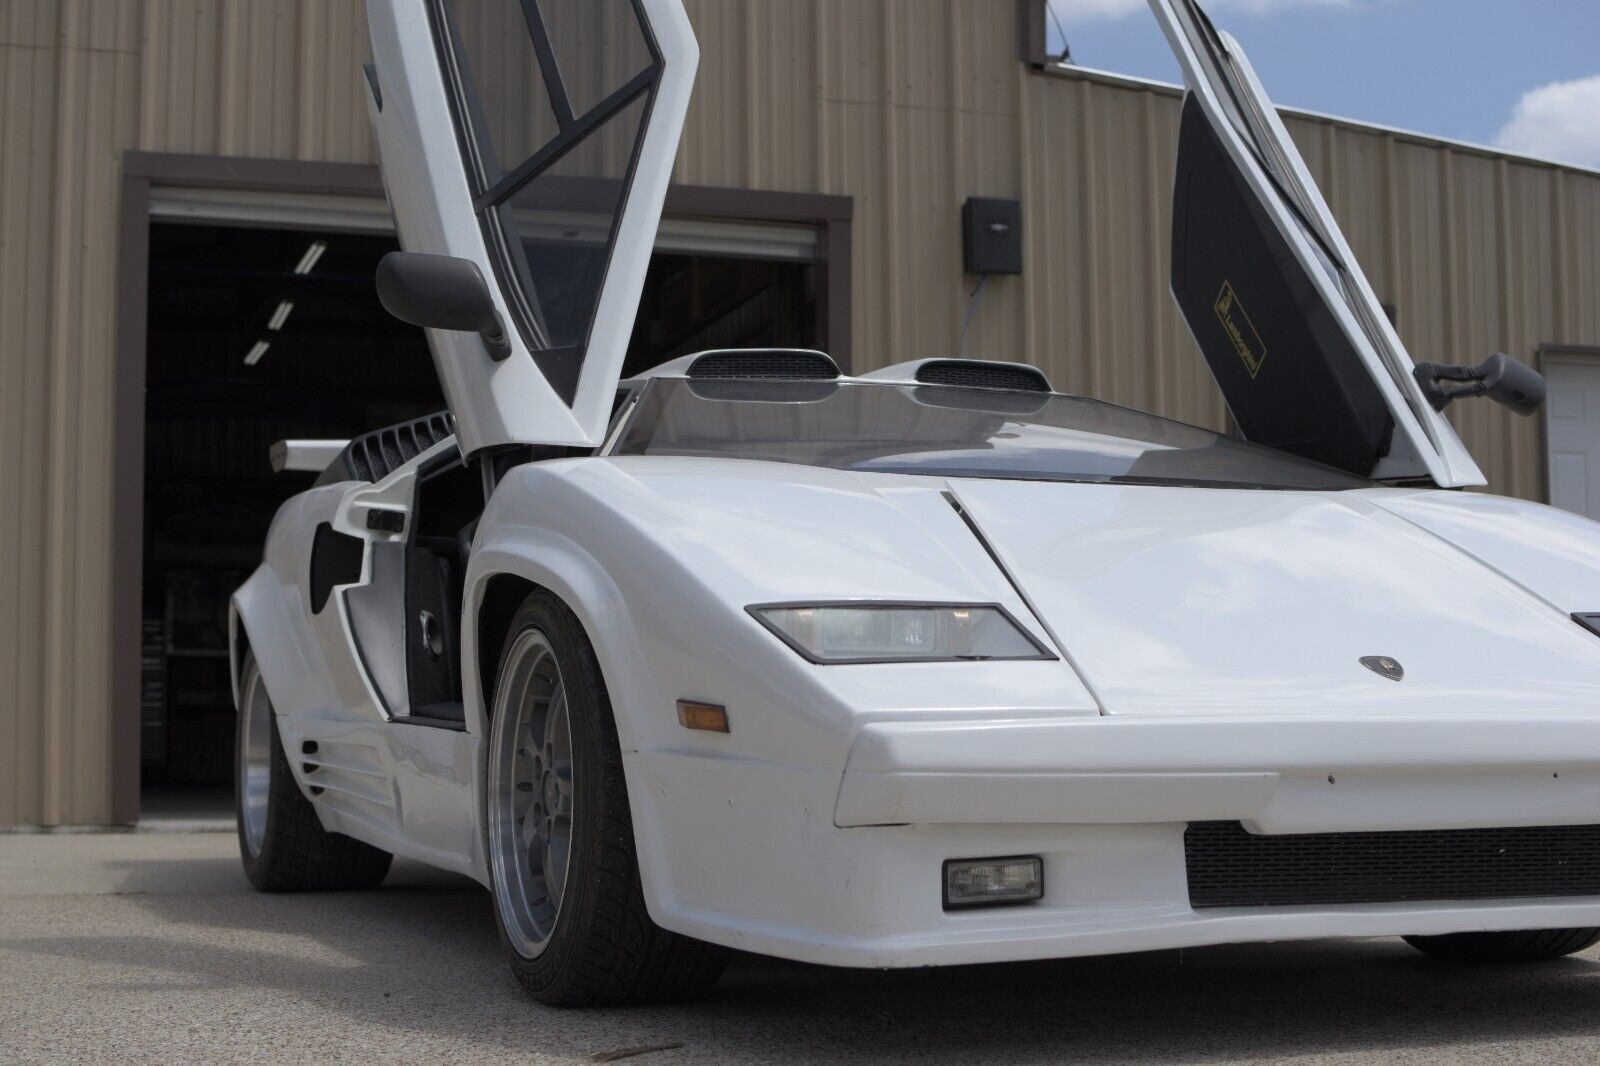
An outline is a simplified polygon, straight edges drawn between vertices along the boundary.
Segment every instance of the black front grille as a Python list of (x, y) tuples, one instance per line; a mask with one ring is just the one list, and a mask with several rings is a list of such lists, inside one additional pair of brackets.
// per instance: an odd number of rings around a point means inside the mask
[(1264, 835), (1251, 835), (1237, 822), (1192, 823), (1184, 833), (1190, 902), (1194, 908), (1366, 903), (1600, 895), (1600, 825), (1445, 830)]

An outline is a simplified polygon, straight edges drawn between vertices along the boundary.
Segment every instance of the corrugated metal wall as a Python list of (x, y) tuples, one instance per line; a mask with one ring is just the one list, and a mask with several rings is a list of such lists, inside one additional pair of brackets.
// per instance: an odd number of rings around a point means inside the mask
[[(687, 0), (705, 56), (677, 176), (687, 183), (840, 194), (855, 197), (853, 347), (858, 368), (956, 349), (969, 281), (960, 274), (959, 207), (966, 195), (1015, 196), (1025, 201), (1027, 273), (990, 284), (972, 332), (973, 353), (1038, 362), (1064, 387), (1218, 426), (1223, 408), (1165, 292), (1167, 215), (1178, 101), (1173, 92), (1093, 76), (1036, 74), (1018, 62), (1014, 4), (994, 0)], [(107, 821), (112, 759), (110, 718), (110, 462), (119, 161), (124, 149), (364, 162), (373, 159), (357, 69), (367, 50), (359, 0), (0, 0), (0, 565), (0, 825)], [(1600, 177), (1299, 117), (1290, 123), (1381, 295), (1398, 306), (1401, 332), (1419, 359), (1474, 360), (1499, 347), (1527, 359), (1540, 341), (1600, 344)], [(1542, 496), (1542, 425), (1482, 404), (1461, 406), (1460, 425), (1497, 491)]]

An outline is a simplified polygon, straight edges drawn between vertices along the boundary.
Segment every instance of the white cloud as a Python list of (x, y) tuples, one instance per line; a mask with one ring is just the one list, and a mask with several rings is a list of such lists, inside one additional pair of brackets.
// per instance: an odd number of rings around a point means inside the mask
[(1051, 5), (1057, 15), (1066, 21), (1086, 21), (1098, 19), (1112, 19), (1121, 18), (1142, 10), (1149, 10), (1145, 0), (1051, 0)]
[(1511, 118), (1498, 134), (1496, 144), (1511, 151), (1592, 167), (1600, 167), (1600, 75), (1553, 83), (1526, 92), (1517, 104)]
[[(1081, 22), (1105, 19), (1115, 19), (1149, 10), (1147, 0), (1050, 0), (1051, 5), (1064, 22)], [(1264, 15), (1288, 8), (1325, 7), (1355, 7), (1355, 0), (1211, 0), (1205, 5), (1208, 10), (1241, 12), (1256, 15)]]
[(1264, 15), (1288, 8), (1352, 8), (1356, 6), (1355, 0), (1220, 0), (1215, 0), (1207, 6), (1225, 10), (1234, 10), (1250, 14)]

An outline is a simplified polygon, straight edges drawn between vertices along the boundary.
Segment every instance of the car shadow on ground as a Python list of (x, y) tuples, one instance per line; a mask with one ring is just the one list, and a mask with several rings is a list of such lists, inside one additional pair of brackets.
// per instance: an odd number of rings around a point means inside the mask
[[(1063, 961), (890, 972), (839, 970), (738, 955), (713, 995), (699, 1002), (579, 1012), (550, 1010), (526, 997), (502, 963), (487, 894), (471, 882), (407, 866), (384, 889), (366, 893), (267, 896), (244, 891), (135, 895), (141, 918), (121, 931), (8, 938), (4, 948), (114, 967), (116, 989), (179, 987), (201, 1005), (208, 994), (256, 990), (401, 1035), (416, 1031), (471, 1047), (586, 1057), (624, 1049), (656, 1049), (666, 1057), (856, 1061), (1195, 1061), (1377, 1052), (1387, 1056), (1561, 1038), (1600, 1039), (1600, 966), (1593, 954), (1534, 967), (1453, 969), (1433, 964), (1394, 939), (1243, 946)], [(136, 893), (142, 876), (130, 868), (127, 884)], [(173, 870), (153, 879), (170, 885)]]

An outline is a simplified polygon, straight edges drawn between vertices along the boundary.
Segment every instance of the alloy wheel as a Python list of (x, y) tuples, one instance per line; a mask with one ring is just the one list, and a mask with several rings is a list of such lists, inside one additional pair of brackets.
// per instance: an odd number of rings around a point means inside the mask
[(495, 702), (488, 779), (488, 831), (491, 874), (506, 935), (520, 955), (529, 959), (543, 953), (555, 928), (567, 880), (573, 832), (573, 758), (567, 694), (553, 648), (543, 632), (531, 627), (517, 637), (506, 657)]

